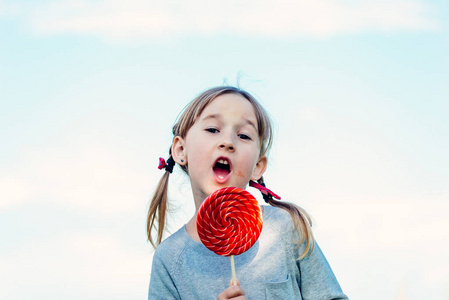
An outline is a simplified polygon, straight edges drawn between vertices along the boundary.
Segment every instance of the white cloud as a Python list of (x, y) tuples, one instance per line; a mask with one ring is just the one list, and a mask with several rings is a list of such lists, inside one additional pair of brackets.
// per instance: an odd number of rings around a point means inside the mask
[(399, 286), (405, 284), (409, 294), (407, 299), (442, 299), (449, 276), (449, 259), (447, 255), (449, 248), (449, 235), (446, 229), (449, 225), (445, 214), (449, 209), (449, 204), (446, 200), (448, 195), (439, 199), (429, 197), (426, 201), (418, 201), (408, 198), (389, 198), (379, 199), (368, 194), (362, 199), (347, 199), (350, 197), (334, 197), (315, 199), (316, 203), (309, 206), (318, 222), (315, 232), (321, 245), (327, 253), (333, 267), (339, 277), (341, 283), (349, 295), (371, 295), (365, 299), (387, 298), (396, 293)]
[(15, 300), (28, 298), (31, 292), (36, 299), (103, 299), (136, 299), (145, 297), (149, 280), (149, 273), (151, 266), (151, 256), (145, 250), (144, 244), (137, 248), (131, 248), (110, 237), (103, 234), (83, 234), (70, 232), (65, 236), (41, 239), (1, 252), (0, 261), (0, 279), (2, 283), (2, 289), (0, 289), (0, 298)]
[(438, 28), (438, 22), (432, 19), (432, 6), (416, 0), (341, 1), (321, 0), (301, 0), (297, 1), (287, 0), (250, 0), (245, 2), (234, 0), (218, 3), (204, 0), (184, 1), (145, 1), (141, 0), (119, 1), (87, 1), (65, 0), (36, 5), (31, 9), (22, 6), (20, 10), (34, 31), (38, 34), (50, 35), (61, 34), (76, 34), (97, 36), (109, 40), (170, 38), (174, 36), (191, 35), (235, 34), (243, 36), (280, 37), (310, 36), (315, 37), (323, 37), (372, 31), (429, 30)]
[(428, 172), (412, 159), (409, 149), (401, 147), (395, 140), (391, 140), (375, 127), (371, 127), (363, 118), (357, 119), (311, 106), (290, 110), (283, 119), (286, 130), (281, 131), (280, 142), (283, 147), (277, 149), (276, 162), (265, 178), (268, 186), (281, 195), (284, 201), (291, 201), (305, 208), (312, 216), (315, 221), (314, 231), (318, 241), (330, 262), (345, 291), (351, 299), (395, 299), (401, 288), (406, 290), (408, 299), (443, 299), (449, 276), (449, 234), (447, 230), (449, 223), (445, 213), (449, 210), (447, 179), (440, 175)]
[(60, 206), (79, 208), (110, 213), (128, 212), (143, 209), (147, 204), (151, 190), (158, 179), (157, 169), (149, 173), (146, 167), (147, 160), (157, 156), (147, 152), (148, 148), (137, 146), (144, 144), (147, 137), (134, 130), (131, 119), (128, 124), (124, 122), (102, 124), (94, 119), (97, 115), (101, 120), (100, 113), (93, 117), (78, 120), (58, 132), (41, 143), (22, 147), (19, 160), (10, 162), (0, 170), (0, 211), (25, 203), (44, 203)]
[(14, 175), (8, 174), (9, 175), (0, 176), (0, 189), (1, 193), (0, 202), (0, 212), (4, 208), (13, 206), (20, 203), (29, 197), (30, 195), (29, 187), (27, 185), (22, 179)]
[(114, 156), (110, 147), (89, 147), (85, 149), (65, 149), (61, 152), (51, 147), (33, 148), (25, 164), (27, 166), (19, 165), (20, 179), (7, 176), (0, 177), (1, 198), (0, 209), (6, 209), (23, 202), (28, 201), (43, 203), (51, 203), (61, 206), (67, 206), (98, 210), (105, 212), (115, 212), (132, 211), (146, 204), (150, 190), (148, 182), (152, 182), (147, 174), (138, 172), (133, 166), (126, 166), (119, 160), (123, 157)]

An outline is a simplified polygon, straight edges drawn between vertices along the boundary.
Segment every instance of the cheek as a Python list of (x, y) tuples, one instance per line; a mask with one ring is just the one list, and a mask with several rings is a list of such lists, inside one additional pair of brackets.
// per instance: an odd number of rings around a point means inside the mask
[(236, 170), (236, 171), (235, 175), (240, 178), (251, 177), (254, 171), (256, 163), (257, 163), (257, 159), (248, 157), (248, 159), (244, 160), (241, 164), (239, 170)]
[(206, 147), (201, 144), (202, 143), (195, 143), (190, 140), (189, 139), (189, 143), (187, 143), (185, 147), (186, 149), (187, 157), (189, 160), (193, 160), (198, 161), (198, 158), (204, 157), (206, 151), (205, 150)]
[(207, 151), (202, 147), (197, 147), (188, 152), (187, 157), (187, 159), (190, 169), (194, 172), (193, 170), (198, 170), (198, 172), (203, 172), (204, 168), (208, 167), (207, 160), (207, 158), (211, 155), (207, 153)]

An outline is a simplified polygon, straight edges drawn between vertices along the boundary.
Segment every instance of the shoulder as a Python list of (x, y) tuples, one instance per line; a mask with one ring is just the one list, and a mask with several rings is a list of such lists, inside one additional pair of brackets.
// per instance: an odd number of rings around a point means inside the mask
[(186, 232), (184, 226), (176, 232), (171, 235), (166, 239), (157, 247), (153, 257), (153, 261), (156, 261), (166, 266), (166, 268), (175, 267), (177, 259), (184, 252), (187, 245), (187, 239), (188, 237)]
[(299, 255), (306, 245), (306, 242), (303, 238), (303, 233), (301, 229), (293, 219), (288, 210), (277, 207), (269, 206), (263, 206), (264, 210), (263, 225), (267, 232), (278, 235), (280, 240), (290, 247), (296, 250), (291, 250), (298, 254), (294, 255), (298, 257), (301, 255)]
[(278, 217), (287, 216), (290, 214), (285, 210), (281, 208), (269, 205), (262, 205), (263, 213), (264, 218), (267, 219)]
[(185, 229), (183, 227), (163, 241), (156, 249), (153, 258), (150, 281), (148, 299), (180, 299), (176, 283), (177, 263), (186, 246), (185, 238), (183, 232)]
[(264, 226), (268, 226), (280, 232), (284, 232), (287, 230), (294, 230), (294, 225), (293, 221), (289, 212), (281, 208), (265, 205), (263, 205), (263, 218)]

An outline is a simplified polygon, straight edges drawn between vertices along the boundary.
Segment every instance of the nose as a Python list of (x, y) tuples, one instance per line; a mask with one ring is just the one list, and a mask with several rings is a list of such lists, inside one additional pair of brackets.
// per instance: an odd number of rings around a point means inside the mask
[(229, 150), (230, 152), (234, 152), (235, 150), (235, 148), (232, 142), (228, 141), (223, 141), (220, 145), (219, 147), (222, 149)]

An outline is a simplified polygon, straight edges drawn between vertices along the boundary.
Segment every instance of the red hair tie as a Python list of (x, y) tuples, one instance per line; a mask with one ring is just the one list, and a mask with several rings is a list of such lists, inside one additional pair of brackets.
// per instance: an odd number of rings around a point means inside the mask
[(165, 168), (165, 170), (171, 173), (172, 173), (174, 165), (175, 165), (175, 161), (174, 161), (171, 156), (167, 161), (167, 162), (163, 159), (165, 158), (160, 157), (159, 160), (159, 162), (158, 169), (162, 170), (161, 169)]
[(253, 181), (250, 181), (248, 185), (257, 189), (261, 192), (265, 202), (267, 202), (273, 198), (280, 200), (282, 198), (276, 194), (269, 189), (265, 187), (265, 184), (260, 184)]

